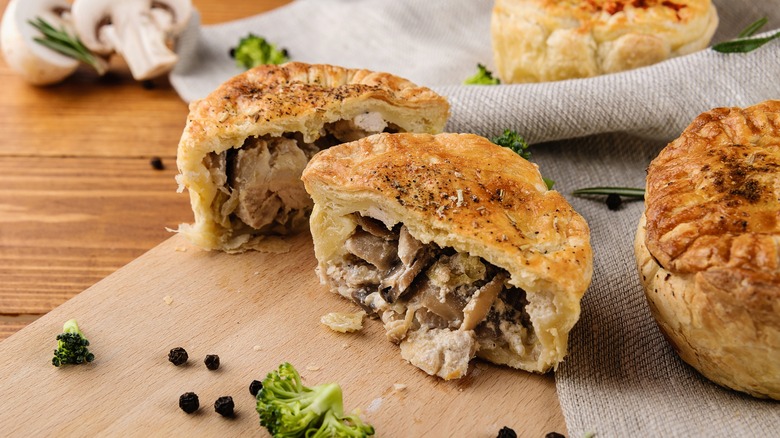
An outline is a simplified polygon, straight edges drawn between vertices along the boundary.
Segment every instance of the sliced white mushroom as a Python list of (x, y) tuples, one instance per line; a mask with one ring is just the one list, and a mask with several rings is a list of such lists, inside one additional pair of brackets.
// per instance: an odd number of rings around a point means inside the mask
[(73, 5), (72, 12), (74, 26), (84, 45), (94, 52), (105, 55), (115, 52), (122, 56), (130, 69), (131, 73), (136, 80), (146, 80), (163, 74), (171, 70), (178, 60), (178, 56), (169, 46), (174, 38), (183, 30), (190, 18), (192, 11), (191, 0), (167, 0), (163, 1), (141, 0), (76, 0)]
[(475, 292), (463, 310), (464, 318), (460, 328), (462, 330), (474, 330), (480, 322), (482, 322), (488, 314), (496, 299), (503, 288), (506, 276), (499, 274)]
[(0, 43), (3, 55), (7, 64), (29, 82), (36, 85), (46, 85), (61, 81), (70, 75), (78, 68), (79, 63), (76, 59), (63, 55), (33, 40), (43, 35), (28, 22), (40, 17), (57, 28), (70, 28), (67, 18), (70, 7), (69, 3), (63, 0), (10, 0), (2, 19), (0, 35)]

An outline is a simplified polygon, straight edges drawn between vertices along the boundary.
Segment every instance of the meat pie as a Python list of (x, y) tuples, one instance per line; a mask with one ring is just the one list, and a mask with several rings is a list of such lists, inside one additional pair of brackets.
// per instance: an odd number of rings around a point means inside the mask
[(514, 83), (555, 81), (609, 74), (651, 65), (675, 57), (689, 54), (707, 48), (719, 24), (717, 9), (711, 0), (598, 0), (578, 1), (522, 0), (495, 0), (491, 21), (491, 37), (496, 73), (504, 83)]
[(387, 73), (348, 69), (334, 66), (290, 63), (280, 66), (268, 65), (255, 68), (230, 79), (207, 97), (191, 104), (188, 119), (178, 147), (179, 190), (188, 189), (195, 218), (194, 224), (182, 224), (179, 228), (192, 242), (206, 249), (217, 249), (233, 252), (262, 247), (264, 236), (286, 234), (305, 226), (312, 204), (300, 180), (301, 172), (314, 153), (332, 146), (382, 132), (411, 132), (436, 133), (442, 130), (447, 119), (449, 107), (445, 99), (428, 89)]
[(702, 113), (655, 157), (647, 169), (645, 211), (639, 222), (634, 242), (635, 258), (649, 308), (665, 338), (684, 361), (717, 384), (761, 398), (780, 400), (780, 100), (768, 100), (749, 107), (719, 107)]
[(305, 188), (315, 202), (310, 221), (320, 280), (333, 291), (350, 299), (381, 320), (389, 340), (399, 343), (402, 357), (429, 374), (449, 379), (465, 376), (469, 361), (475, 356), (528, 371), (545, 372), (556, 367), (566, 354), (568, 333), (579, 318), (581, 299), (592, 276), (592, 257), (588, 226), (557, 191), (548, 190), (537, 168), (507, 148), (498, 147), (486, 139), (471, 134), (376, 134), (317, 153), (302, 174)]

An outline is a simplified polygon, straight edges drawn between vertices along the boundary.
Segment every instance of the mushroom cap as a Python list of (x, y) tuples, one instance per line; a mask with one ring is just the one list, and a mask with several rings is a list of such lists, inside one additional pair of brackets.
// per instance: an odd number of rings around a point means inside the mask
[[(152, 2), (152, 14), (159, 16), (158, 11), (168, 11), (171, 18), (170, 22), (166, 22), (167, 25), (162, 28), (172, 35), (178, 35), (184, 30), (192, 15), (193, 9), (191, 0), (168, 0), (162, 1), (156, 0)], [(158, 24), (161, 24), (158, 20)]]
[[(116, 26), (118, 22), (128, 20), (136, 11), (150, 14), (155, 24), (161, 27), (162, 32), (171, 35), (176, 35), (183, 30), (192, 13), (192, 4), (190, 0), (124, 0), (120, 2), (112, 0), (75, 0), (72, 8), (73, 24), (84, 45), (95, 53), (106, 55), (113, 53), (116, 49), (112, 41), (101, 32), (101, 27), (110, 24)], [(170, 21), (162, 20), (163, 11), (170, 11)]]
[(36, 85), (45, 85), (59, 82), (71, 74), (78, 68), (79, 64), (77, 60), (50, 49), (34, 41), (41, 33), (27, 22), (39, 17), (56, 27), (71, 27), (55, 12), (59, 9), (68, 10), (71, 6), (64, 0), (10, 0), (2, 19), (0, 34), (0, 43), (6, 63), (15, 71), (19, 73), (29, 82)]

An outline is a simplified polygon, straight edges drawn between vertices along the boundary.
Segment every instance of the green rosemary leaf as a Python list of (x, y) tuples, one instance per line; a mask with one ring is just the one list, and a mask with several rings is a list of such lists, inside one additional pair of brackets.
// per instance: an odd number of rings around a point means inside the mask
[(739, 39), (718, 44), (712, 47), (715, 51), (723, 53), (746, 53), (757, 49), (767, 43), (775, 39), (780, 38), (780, 31), (774, 34), (764, 38), (746, 39)]
[(86, 62), (84, 58), (83, 59), (83, 54), (69, 46), (60, 42), (42, 38), (34, 38), (34, 41), (46, 47), (51, 49), (64, 55), (81, 61)]
[(36, 19), (28, 21), (29, 24), (39, 31), (44, 36), (34, 38), (34, 41), (44, 46), (61, 54), (85, 63), (91, 66), (100, 74), (104, 74), (107, 68), (106, 64), (87, 48), (77, 36), (71, 36), (65, 28), (57, 29), (40, 17)]
[(757, 49), (772, 40), (780, 37), (780, 31), (774, 34), (763, 38), (747, 38), (752, 36), (762, 28), (768, 21), (767, 17), (764, 17), (751, 24), (741, 31), (736, 39), (717, 44), (712, 47), (713, 50), (723, 53), (746, 53)]
[(768, 21), (767, 17), (764, 17), (751, 24), (742, 31), (738, 36), (738, 38), (746, 38), (752, 36), (757, 32), (765, 25), (766, 25)]
[(614, 194), (625, 197), (630, 198), (644, 199), (645, 190), (640, 188), (614, 187), (592, 187), (588, 188), (584, 188), (575, 190), (571, 193), (576, 196), (585, 195), (607, 195)]
[(50, 24), (43, 19), (37, 16), (37, 20), (29, 22), (32, 24), (32, 25), (43, 32), (47, 30), (54, 31), (56, 32), (56, 29)]

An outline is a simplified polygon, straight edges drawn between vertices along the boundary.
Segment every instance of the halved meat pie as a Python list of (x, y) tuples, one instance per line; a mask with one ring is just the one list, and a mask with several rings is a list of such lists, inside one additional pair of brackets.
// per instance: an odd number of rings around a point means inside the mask
[(260, 247), (265, 236), (271, 234), (286, 234), (305, 225), (313, 204), (299, 181), (301, 173), (311, 157), (320, 150), (380, 132), (441, 132), (447, 119), (449, 108), (446, 100), (432, 91), (390, 74), (322, 65), (290, 63), (281, 66), (267, 65), (250, 70), (229, 80), (204, 99), (191, 104), (186, 126), (179, 144), (177, 162), (180, 174), (176, 177), (181, 189), (188, 188), (195, 217), (195, 224), (182, 224), (178, 230), (202, 248), (235, 252)]
[(400, 344), (402, 357), (428, 373), (448, 379), (464, 376), (470, 360), (476, 356), (529, 371), (545, 372), (557, 366), (566, 354), (568, 333), (579, 318), (580, 300), (591, 280), (592, 260), (588, 226), (558, 192), (548, 190), (535, 165), (479, 136), (464, 134), (378, 134), (318, 153), (303, 172), (303, 181), (315, 204), (310, 223), (321, 282), (383, 320), (388, 339)]

